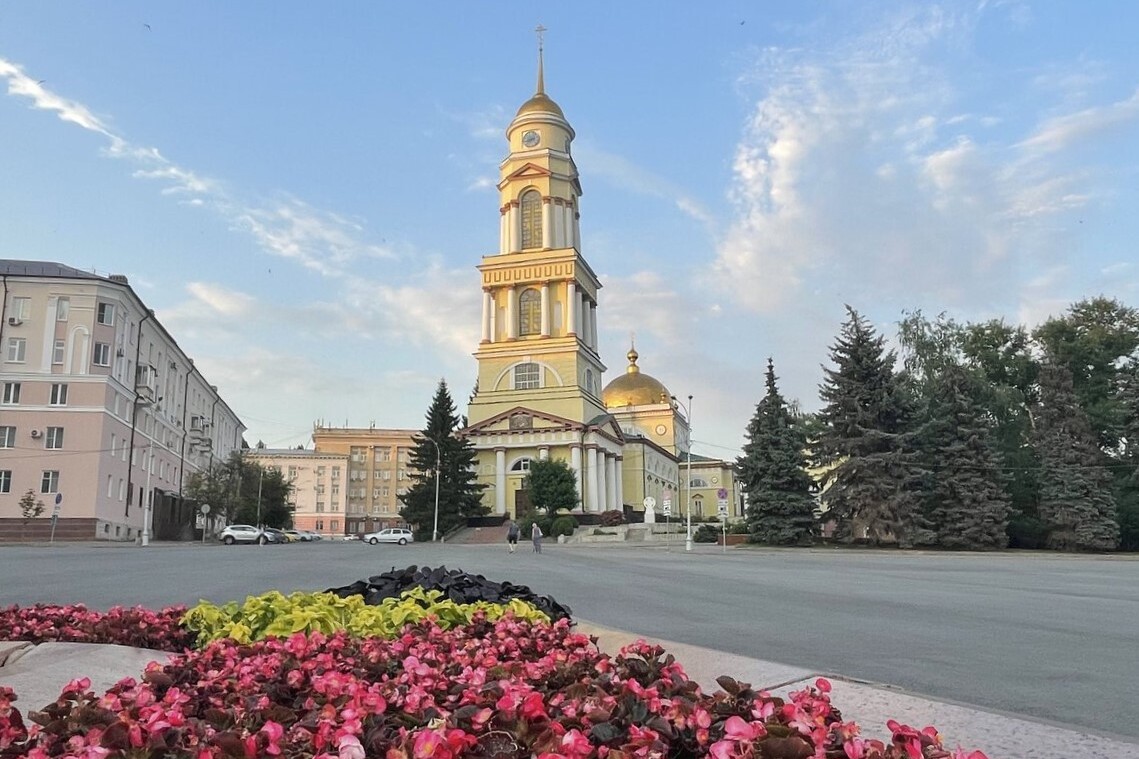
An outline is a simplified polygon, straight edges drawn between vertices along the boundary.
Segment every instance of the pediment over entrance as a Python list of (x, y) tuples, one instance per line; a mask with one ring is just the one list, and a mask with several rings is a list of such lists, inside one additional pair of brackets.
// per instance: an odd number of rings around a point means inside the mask
[(495, 433), (583, 430), (586, 425), (560, 416), (519, 406), (491, 417), (477, 424), (467, 427), (462, 433), (468, 436)]
[(533, 163), (526, 163), (502, 179), (498, 186), (500, 190), (509, 183), (513, 181), (540, 178), (552, 176), (552, 171)]

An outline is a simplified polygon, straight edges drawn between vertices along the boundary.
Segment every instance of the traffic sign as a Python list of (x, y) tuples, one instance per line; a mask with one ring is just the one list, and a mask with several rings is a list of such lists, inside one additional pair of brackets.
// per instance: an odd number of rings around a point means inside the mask
[(728, 504), (727, 500), (718, 500), (718, 512), (719, 516), (723, 517), (727, 516), (728, 510)]
[(728, 497), (728, 492), (726, 488), (719, 488), (717, 492), (717, 498), (722, 501), (726, 500)]
[(662, 507), (662, 513), (668, 518), (671, 514), (672, 507), (671, 500), (667, 498), (663, 500)]

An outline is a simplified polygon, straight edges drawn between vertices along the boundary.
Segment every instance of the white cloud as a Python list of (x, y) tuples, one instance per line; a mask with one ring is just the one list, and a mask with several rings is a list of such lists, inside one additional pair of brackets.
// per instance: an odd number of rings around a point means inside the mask
[(1128, 98), (1105, 106), (1087, 108), (1077, 112), (1054, 117), (1041, 124), (1020, 146), (1030, 153), (1049, 153), (1059, 151), (1089, 140), (1107, 131), (1130, 125), (1139, 120), (1139, 89)]
[(585, 144), (576, 149), (575, 158), (582, 171), (592, 177), (607, 179), (616, 186), (642, 194), (667, 200), (688, 217), (710, 227), (714, 222), (714, 217), (701, 203), (668, 180), (638, 166), (621, 156)]

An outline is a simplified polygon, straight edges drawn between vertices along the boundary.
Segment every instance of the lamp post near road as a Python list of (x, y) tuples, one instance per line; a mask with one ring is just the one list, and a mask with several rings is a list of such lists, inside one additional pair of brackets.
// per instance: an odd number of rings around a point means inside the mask
[(686, 454), (686, 487), (685, 494), (686, 530), (685, 551), (693, 551), (693, 539), (691, 523), (691, 457), (692, 435), (692, 415), (691, 411), (693, 396), (689, 393), (687, 406), (675, 396), (671, 398), (684, 408), (688, 418), (688, 442)]
[(434, 520), (432, 542), (437, 542), (439, 535), (438, 527), (439, 515), (439, 489), (441, 462), (441, 450), (438, 442), (431, 438), (425, 438), (435, 446), (437, 454), (435, 472)]

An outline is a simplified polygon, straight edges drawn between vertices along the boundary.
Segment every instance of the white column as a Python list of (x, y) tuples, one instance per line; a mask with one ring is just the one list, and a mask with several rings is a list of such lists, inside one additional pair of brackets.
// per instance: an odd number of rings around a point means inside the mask
[(572, 280), (567, 283), (566, 310), (566, 333), (571, 335), (577, 333), (577, 312), (579, 308), (579, 297), (576, 290), (576, 282)]
[(509, 251), (509, 238), (508, 215), (507, 211), (500, 212), (500, 255)]
[(589, 331), (590, 335), (590, 345), (595, 352), (599, 352), (598, 344), (597, 323), (597, 303), (591, 302), (589, 306), (588, 316), (589, 314), (590, 327)]
[(522, 248), (522, 220), (520, 208), (517, 203), (511, 203), (511, 230), (513, 237), (512, 252), (519, 252)]
[(598, 502), (597, 511), (603, 511), (608, 509), (607, 492), (607, 476), (608, 454), (603, 449), (599, 449), (598, 453), (597, 468), (597, 482)]
[(554, 222), (554, 248), (562, 248), (566, 247), (565, 236), (566, 222), (564, 210), (565, 206), (561, 202), (555, 205), (553, 212)]
[(496, 342), (498, 339), (498, 310), (497, 305), (492, 292), (491, 297), (490, 320), (490, 338), (491, 342)]
[(505, 448), (499, 448), (495, 450), (495, 499), (496, 513), (501, 514), (506, 514), (506, 479)]
[(482, 318), (482, 342), (489, 342), (493, 340), (492, 323), (492, 316), (494, 305), (493, 298), (489, 290), (484, 290)]
[(550, 198), (544, 198), (542, 202), (542, 223), (543, 247), (547, 249), (554, 247), (553, 242), (553, 214), (555, 210)]
[(615, 459), (616, 504), (615, 508), (622, 509), (624, 505), (623, 486), (623, 457), (618, 455)]
[(550, 300), (550, 287), (548, 282), (544, 282), (541, 287), (541, 336), (545, 337), (549, 337), (551, 333), (550, 324), (551, 305)]
[(575, 247), (573, 217), (573, 209), (571, 205), (567, 204), (563, 209), (563, 214), (565, 221), (565, 239), (566, 247)]
[(507, 311), (506, 315), (507, 339), (516, 339), (518, 335), (517, 292), (512, 286), (507, 291)]
[(574, 472), (577, 491), (583, 510), (585, 510), (583, 485), (582, 474), (582, 464), (581, 445), (576, 443), (571, 446), (571, 468)]
[(590, 304), (584, 293), (579, 294), (580, 299), (578, 313), (579, 326), (578, 332), (582, 337), (583, 342), (589, 347), (592, 343), (592, 337), (590, 331), (591, 324), (588, 316)]
[(598, 493), (598, 480), (597, 451), (596, 447), (588, 447), (586, 451), (586, 472), (587, 488), (585, 510), (589, 512), (593, 512), (597, 511), (599, 498)]
[(607, 509), (620, 509), (621, 505), (618, 499), (617, 462), (615, 456), (609, 454), (606, 459)]
[(573, 244), (576, 248), (580, 242), (580, 231), (579, 220), (576, 208), (571, 207), (570, 214)]

